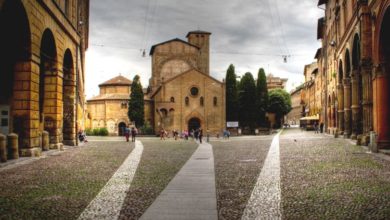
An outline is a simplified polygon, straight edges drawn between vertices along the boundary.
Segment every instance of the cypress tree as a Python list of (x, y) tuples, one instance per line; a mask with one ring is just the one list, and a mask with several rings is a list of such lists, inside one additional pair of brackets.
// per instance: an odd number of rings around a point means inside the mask
[(129, 100), (128, 111), (128, 116), (130, 120), (130, 121), (134, 121), (136, 126), (140, 127), (144, 125), (144, 96), (142, 86), (140, 80), (140, 76), (136, 75), (133, 80), (131, 87), (130, 102)]
[(256, 102), (254, 99), (254, 97), (256, 93), (256, 88), (255, 81), (251, 73), (249, 73), (249, 72), (245, 74), (241, 80), (240, 84), (239, 103), (239, 110), (240, 114), (239, 115), (241, 127), (248, 127), (251, 129), (255, 128), (257, 116), (256, 111)]
[(266, 119), (266, 115), (268, 106), (268, 90), (267, 85), (266, 76), (265, 72), (263, 68), (259, 68), (258, 75), (256, 87), (256, 99), (257, 117), (258, 115), (257, 120), (258, 126), (263, 126), (263, 127), (267, 125)]
[(238, 98), (238, 93), (236, 76), (235, 72), (235, 68), (233, 64), (231, 64), (228, 69), (226, 73), (226, 120), (229, 121), (238, 121), (238, 111), (239, 107)]

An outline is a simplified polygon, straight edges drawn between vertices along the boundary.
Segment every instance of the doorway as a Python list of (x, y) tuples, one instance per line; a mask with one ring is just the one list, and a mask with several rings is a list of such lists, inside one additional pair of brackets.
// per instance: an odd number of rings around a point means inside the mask
[(189, 132), (193, 130), (195, 131), (196, 130), (200, 128), (201, 126), (201, 124), (200, 119), (196, 118), (191, 118), (188, 123), (188, 130)]
[(118, 128), (118, 135), (120, 136), (124, 136), (125, 132), (126, 124), (124, 122), (120, 122), (122, 123), (119, 123)]

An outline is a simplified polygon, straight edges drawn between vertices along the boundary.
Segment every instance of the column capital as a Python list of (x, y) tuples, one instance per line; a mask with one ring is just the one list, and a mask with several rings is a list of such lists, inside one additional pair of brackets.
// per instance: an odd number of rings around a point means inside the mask
[(346, 86), (350, 86), (351, 82), (351, 79), (349, 78), (344, 78), (343, 81), (343, 85)]
[(374, 80), (377, 77), (385, 76), (386, 70), (386, 66), (387, 68), (388, 63), (384, 62), (377, 64), (373, 66), (372, 72), (373, 78)]

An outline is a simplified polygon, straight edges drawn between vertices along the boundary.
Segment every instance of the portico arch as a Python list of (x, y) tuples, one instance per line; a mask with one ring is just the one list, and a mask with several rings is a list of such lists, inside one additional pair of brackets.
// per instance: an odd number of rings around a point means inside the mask
[(378, 55), (377, 66), (375, 71), (374, 82), (374, 128), (378, 135), (378, 144), (380, 148), (390, 148), (390, 94), (390, 90), (389, 86), (390, 82), (390, 18), (390, 5), (384, 12), (382, 22), (380, 23), (378, 47)]
[(54, 35), (50, 29), (46, 29), (43, 33), (41, 41), (40, 54), (40, 62), (39, 85), (39, 109), (40, 131), (45, 130), (49, 132), (50, 136), (50, 143), (55, 144), (59, 143), (60, 135), (59, 131), (58, 131), (61, 114), (58, 111), (57, 101), (60, 100), (60, 91), (57, 91), (59, 78), (58, 80), (57, 54), (57, 50)]
[(362, 125), (362, 121), (363, 117), (362, 112), (362, 90), (363, 90), (361, 70), (360, 64), (361, 60), (360, 41), (358, 34), (355, 34), (353, 43), (352, 58), (352, 73), (351, 77), (352, 93), (352, 101), (351, 105), (352, 113), (352, 139), (356, 139), (357, 135), (361, 134), (363, 130)]
[(21, 1), (17, 0), (6, 0), (0, 9), (0, 31), (1, 29), (0, 39), (0, 109), (2, 113), (0, 123), (0, 133), (8, 134), (14, 132), (18, 134), (20, 140), (28, 137), (30, 132), (25, 132), (30, 128), (26, 122), (32, 118), (26, 113), (29, 109), (28, 105), (22, 105), (22, 102), (31, 101), (24, 98), (31, 93), (31, 87), (33, 83), (28, 73), (32, 70), (29, 64), (31, 61), (31, 36), (28, 18), (24, 7)]
[(351, 66), (350, 53), (348, 49), (347, 49), (345, 53), (344, 64), (345, 62), (345, 69), (343, 82), (344, 90), (344, 137), (350, 138), (349, 137), (351, 136), (352, 132), (352, 111), (351, 106), (352, 102), (351, 85)]
[(75, 115), (75, 101), (76, 93), (75, 76), (73, 63), (73, 59), (71, 51), (67, 49), (64, 56), (63, 65), (63, 82), (62, 86), (63, 90), (63, 123), (62, 127), (63, 133), (63, 138), (64, 144), (72, 146), (76, 145), (76, 141), (75, 136), (76, 138)]

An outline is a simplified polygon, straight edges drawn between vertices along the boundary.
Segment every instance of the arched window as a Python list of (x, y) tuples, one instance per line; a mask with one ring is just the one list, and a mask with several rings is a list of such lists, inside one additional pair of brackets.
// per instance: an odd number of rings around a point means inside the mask
[(189, 104), (189, 97), (186, 97), (185, 100), (185, 105), (188, 106)]
[(214, 106), (217, 106), (217, 101), (218, 101), (216, 96), (215, 98), (214, 96), (213, 101)]
[(171, 103), (174, 103), (175, 102), (175, 98), (173, 97), (171, 97), (170, 100)]
[(204, 98), (202, 97), (200, 97), (200, 105), (203, 106), (204, 106)]

